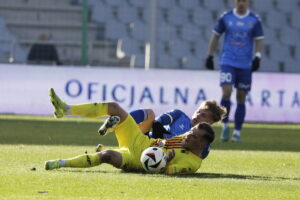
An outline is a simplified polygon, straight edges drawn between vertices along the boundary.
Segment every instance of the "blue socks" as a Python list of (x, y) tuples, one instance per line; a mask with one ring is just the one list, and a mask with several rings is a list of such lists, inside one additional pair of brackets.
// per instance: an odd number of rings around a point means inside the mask
[(245, 103), (238, 103), (237, 106), (235, 114), (235, 130), (241, 130), (242, 126), (244, 122), (246, 112), (246, 108)]
[(230, 112), (231, 104), (230, 99), (223, 99), (222, 97), (220, 105), (221, 104), (223, 106), (227, 109), (227, 112), (226, 117), (221, 121), (224, 123), (228, 123), (229, 119), (228, 117)]

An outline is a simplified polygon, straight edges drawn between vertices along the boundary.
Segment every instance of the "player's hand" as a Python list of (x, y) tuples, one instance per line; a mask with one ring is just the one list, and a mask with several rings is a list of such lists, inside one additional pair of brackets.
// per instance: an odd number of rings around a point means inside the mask
[(156, 121), (154, 121), (152, 125), (152, 138), (164, 138), (163, 135), (166, 134), (171, 134), (170, 132), (166, 130), (160, 122)]
[(169, 153), (167, 158), (167, 162), (170, 162), (175, 156), (175, 151), (173, 148)]
[(209, 55), (206, 59), (205, 64), (206, 68), (210, 70), (214, 70), (214, 65), (213, 56)]
[(252, 70), (253, 72), (258, 70), (260, 66), (260, 58), (257, 56), (256, 55), (252, 62)]

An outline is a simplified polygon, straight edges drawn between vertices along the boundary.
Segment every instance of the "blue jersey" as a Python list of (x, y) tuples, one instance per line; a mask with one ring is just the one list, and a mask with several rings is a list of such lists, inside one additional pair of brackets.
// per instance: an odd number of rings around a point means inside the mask
[(244, 69), (251, 69), (251, 65), (253, 56), (253, 46), (254, 40), (264, 38), (262, 26), (259, 17), (249, 11), (243, 16), (239, 16), (236, 12), (236, 8), (234, 10), (224, 13), (220, 18), (215, 26), (214, 30), (215, 34), (220, 35), (225, 33), (223, 46), (222, 53), (220, 59), (220, 64), (234, 67)]
[(162, 121), (162, 116), (156, 120), (162, 123), (166, 129), (168, 131), (172, 134), (164, 134), (164, 137), (168, 139), (185, 133), (191, 129), (191, 120), (185, 113), (180, 110), (175, 109), (165, 114), (163, 114), (168, 116), (170, 121), (166, 123), (167, 122)]

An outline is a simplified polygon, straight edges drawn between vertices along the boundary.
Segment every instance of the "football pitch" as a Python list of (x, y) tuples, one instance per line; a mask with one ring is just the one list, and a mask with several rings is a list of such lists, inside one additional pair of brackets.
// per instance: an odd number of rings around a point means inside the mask
[(56, 119), (48, 117), (0, 115), (0, 147), (1, 151), (0, 158), (0, 199), (62, 199), (66, 200), (71, 199), (85, 200), (100, 199), (173, 199), (225, 200), (239, 199), (252, 200), (256, 199), (269, 200), (300, 200), (300, 125), (286, 124), (245, 124), (241, 143), (223, 143), (219, 141), (220, 124), (213, 126), (217, 134), (210, 153), (203, 162), (201, 167), (195, 175), (169, 176), (159, 174), (125, 173), (106, 164), (92, 168), (80, 169), (67, 168), (50, 171), (44, 170), (44, 161), (52, 159), (72, 157), (86, 152), (91, 153), (95, 151), (95, 145), (101, 143), (112, 148), (116, 148), (117, 142), (113, 133), (103, 137), (97, 135), (97, 131), (100, 124), (99, 120), (94, 120), (78, 118), (70, 118)]

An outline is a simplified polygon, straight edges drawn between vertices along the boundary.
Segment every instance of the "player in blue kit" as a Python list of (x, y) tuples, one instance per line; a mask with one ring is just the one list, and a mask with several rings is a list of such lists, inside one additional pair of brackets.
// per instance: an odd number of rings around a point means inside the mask
[[(221, 103), (227, 110), (227, 115), (223, 120), (223, 129), (221, 135), (221, 141), (228, 141), (230, 136), (228, 121), (231, 105), (230, 97), (234, 86), (237, 90), (236, 96), (237, 104), (234, 119), (235, 126), (232, 137), (232, 141), (237, 142), (241, 142), (240, 135), (246, 112), (245, 101), (247, 93), (251, 90), (252, 72), (258, 70), (260, 66), (261, 53), (263, 46), (263, 40), (264, 36), (261, 22), (258, 16), (248, 10), (249, 4), (249, 0), (234, 0), (235, 8), (228, 12), (222, 14), (214, 28), (213, 33), (208, 50), (208, 56), (205, 63), (207, 68), (213, 70), (214, 68), (213, 56), (218, 44), (219, 39), (224, 32), (224, 42), (222, 52), (220, 58), (220, 66), (221, 70), (220, 77), (220, 84), (222, 88), (222, 98)], [(253, 51), (254, 53), (254, 59), (253, 56)]]
[[(154, 112), (150, 109), (141, 109), (130, 112), (130, 114), (136, 122), (136, 123), (140, 125), (140, 129), (146, 134), (148, 131), (148, 136), (155, 139), (160, 138), (169, 139), (173, 137), (181, 135), (185, 133), (193, 127), (198, 124), (204, 122), (209, 124), (213, 124), (219, 121), (223, 118), (226, 113), (226, 109), (222, 106), (218, 105), (216, 101), (204, 101), (194, 113), (190, 119), (182, 110), (175, 109), (165, 113), (159, 116), (154, 120)], [(208, 155), (210, 146), (207, 145), (202, 153), (203, 160)], [(152, 131), (149, 130), (152, 128)]]

